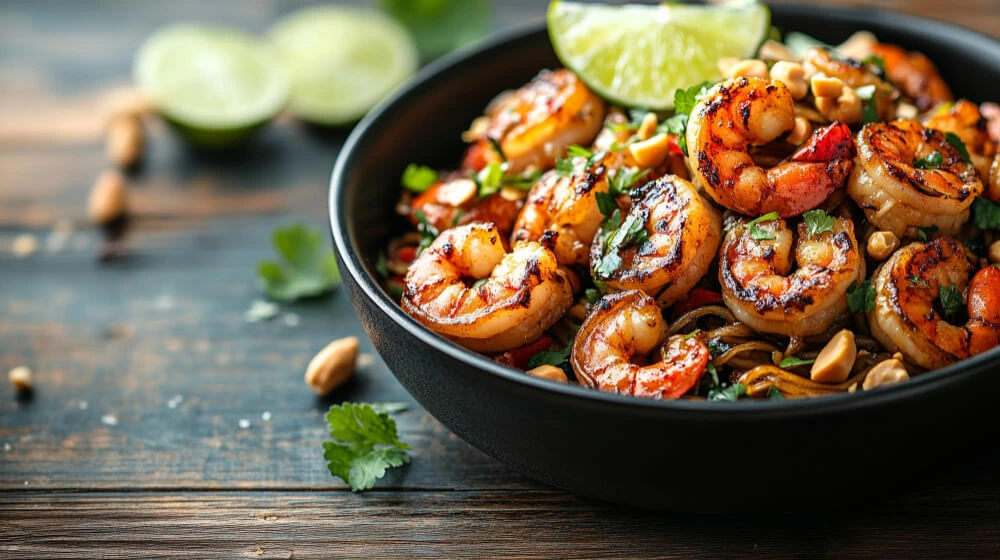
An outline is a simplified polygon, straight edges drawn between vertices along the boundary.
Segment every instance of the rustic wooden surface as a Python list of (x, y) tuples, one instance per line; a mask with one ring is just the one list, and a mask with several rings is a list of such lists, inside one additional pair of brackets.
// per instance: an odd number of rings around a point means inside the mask
[[(268, 323), (245, 323), (242, 314), (257, 295), (253, 271), (257, 261), (270, 255), (269, 236), (275, 226), (300, 219), (324, 230), (327, 179), (345, 131), (318, 131), (282, 118), (248, 149), (232, 156), (206, 156), (188, 150), (154, 121), (145, 166), (129, 180), (135, 217), (127, 258), (101, 265), (94, 257), (100, 236), (85, 224), (85, 200), (94, 176), (105, 167), (100, 136), (104, 113), (127, 85), (132, 52), (146, 35), (161, 24), (179, 19), (229, 22), (257, 32), (298, 3), (267, 1), (186, 2), (5, 2), (0, 13), (0, 372), (22, 364), (35, 370), (36, 389), (31, 400), (19, 400), (5, 382), (0, 395), (0, 557), (318, 558), (395, 556), (648, 557), (903, 557), (1000, 557), (1000, 487), (994, 478), (1000, 456), (956, 467), (910, 493), (875, 502), (859, 510), (742, 517), (708, 517), (629, 510), (561, 492), (526, 479), (457, 439), (413, 402), (374, 353), (342, 292), (324, 300), (282, 307), (284, 315)], [(405, 401), (413, 406), (397, 417), (403, 438), (414, 446), (412, 465), (392, 472), (374, 491), (356, 495), (327, 473), (321, 454), (326, 407), (341, 400)], [(329, 339), (358, 333), (369, 362), (348, 385), (328, 399), (317, 398), (301, 381), (305, 364)], [(1000, 6), (995, 0), (895, 1), (876, 4), (948, 20), (1000, 37)], [(498, 2), (497, 28), (540, 17), (544, 1)], [(9, 250), (14, 237), (27, 232), (41, 240), (39, 253), (18, 259)], [(51, 233), (57, 221), (72, 223), (75, 230), (67, 239)], [(776, 484), (809, 484), (807, 473), (790, 474)]]

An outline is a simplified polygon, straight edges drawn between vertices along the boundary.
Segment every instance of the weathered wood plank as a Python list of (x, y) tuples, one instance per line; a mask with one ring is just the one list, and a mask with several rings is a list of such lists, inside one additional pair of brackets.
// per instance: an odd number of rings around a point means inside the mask
[(624, 558), (736, 558), (752, 556), (770, 558), (849, 558), (878, 556), (885, 558), (987, 558), (1000, 556), (995, 511), (984, 506), (984, 498), (1000, 499), (1000, 494), (976, 496), (961, 488), (926, 499), (854, 512), (821, 512), (741, 517), (713, 517), (655, 513), (624, 509), (561, 493), (545, 491), (499, 492), (373, 492), (359, 495), (346, 492), (236, 492), (175, 495), (167, 493), (0, 493), (0, 554), (9, 559), (98, 557), (105, 558), (270, 558), (415, 557)]

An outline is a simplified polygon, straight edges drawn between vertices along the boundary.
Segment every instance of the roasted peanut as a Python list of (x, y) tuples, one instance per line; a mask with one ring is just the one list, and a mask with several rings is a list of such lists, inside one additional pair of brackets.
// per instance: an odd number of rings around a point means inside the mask
[(788, 134), (787, 141), (792, 144), (799, 145), (805, 142), (809, 138), (813, 131), (811, 123), (804, 117), (795, 117), (793, 130)]
[(823, 74), (815, 74), (810, 79), (810, 88), (814, 97), (819, 98), (823, 97), (836, 98), (840, 96), (844, 87), (843, 83), (839, 78), (829, 77)]
[(1000, 240), (994, 242), (989, 246), (988, 253), (988, 257), (991, 262), (1000, 264)]
[(869, 256), (873, 259), (880, 261), (887, 259), (900, 245), (900, 240), (893, 232), (885, 231), (877, 231), (869, 237), (867, 244), (867, 251)]
[(758, 55), (761, 59), (766, 60), (791, 61), (798, 58), (786, 48), (784, 44), (769, 39), (762, 44), (758, 51)]
[(99, 225), (105, 225), (114, 221), (123, 216), (127, 210), (127, 191), (124, 177), (118, 171), (111, 170), (100, 173), (90, 193), (88, 203), (88, 213), (92, 221)]
[(637, 135), (640, 140), (646, 140), (653, 136), (656, 132), (658, 121), (656, 114), (652, 113), (647, 113), (643, 118), (637, 131)]
[(16, 391), (23, 393), (31, 391), (33, 387), (33, 375), (31, 370), (27, 367), (23, 366), (13, 368), (9, 371), (8, 376), (9, 380), (14, 387)]
[(837, 333), (824, 347), (817, 356), (810, 370), (810, 380), (820, 383), (840, 383), (846, 380), (852, 369), (857, 357), (857, 350), (853, 331), (845, 329)]
[(109, 161), (120, 169), (126, 170), (131, 168), (137, 164), (141, 158), (145, 142), (145, 132), (139, 115), (134, 113), (120, 113), (111, 117), (107, 128), (106, 155)]
[(670, 137), (666, 134), (662, 133), (654, 136), (646, 140), (632, 143), (628, 148), (631, 154), (642, 167), (651, 168), (658, 166), (666, 159), (669, 154)]
[(470, 179), (458, 179), (441, 185), (438, 190), (435, 198), (440, 202), (447, 204), (451, 206), (458, 207), (471, 200), (476, 196), (477, 190), (476, 183)]
[(38, 238), (32, 234), (21, 234), (14, 238), (11, 245), (11, 251), (16, 257), (21, 258), (29, 256), (33, 254), (38, 250), (39, 244)]
[(809, 85), (806, 80), (804, 67), (798, 63), (781, 60), (775, 63), (770, 70), (770, 76), (772, 80), (784, 83), (789, 89), (794, 99), (799, 100), (805, 98), (809, 91)]
[(860, 98), (853, 88), (845, 86), (841, 88), (840, 96), (834, 97), (817, 96), (815, 100), (816, 108), (824, 118), (830, 121), (842, 121), (848, 124), (852, 124), (859, 123), (862, 118), (862, 103)]
[(757, 77), (763, 79), (769, 79), (769, 75), (767, 66), (765, 62), (761, 60), (751, 59), (746, 59), (735, 63), (729, 70), (728, 77), (732, 78), (737, 77)]
[(877, 38), (872, 33), (865, 31), (861, 31), (853, 34), (843, 43), (838, 47), (838, 54), (843, 57), (851, 58), (857, 60), (862, 60), (871, 55), (877, 42)]
[(882, 386), (898, 383), (909, 379), (909, 376), (903, 364), (899, 358), (894, 357), (875, 365), (866, 376), (862, 385), (863, 389), (867, 391)]
[(356, 337), (346, 337), (331, 342), (312, 359), (308, 365), (305, 375), (305, 381), (318, 395), (322, 396), (327, 394), (350, 378), (355, 371), (359, 342)]
[(568, 383), (568, 378), (563, 370), (557, 367), (550, 365), (541, 365), (526, 372), (527, 374), (532, 376), (564, 383)]

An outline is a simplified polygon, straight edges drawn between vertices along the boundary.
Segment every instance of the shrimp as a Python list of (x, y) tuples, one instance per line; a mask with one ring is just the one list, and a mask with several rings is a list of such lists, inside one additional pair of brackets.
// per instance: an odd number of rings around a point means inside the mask
[(414, 226), (419, 226), (418, 212), (422, 213), (425, 220), (440, 231), (456, 226), (476, 222), (493, 222), (505, 237), (509, 234), (521, 206), (521, 200), (507, 198), (502, 191), (480, 198), (477, 194), (477, 186), (473, 180), (459, 173), (454, 173), (447, 176), (410, 201), (408, 205), (403, 205), (408, 218)]
[[(902, 352), (907, 359), (927, 369), (938, 368), (986, 351), (1000, 344), (1000, 270), (992, 266), (981, 268), (968, 283), (972, 267), (961, 244), (953, 238), (941, 237), (926, 243), (913, 243), (899, 250), (877, 270), (872, 280), (876, 293), (874, 310), (868, 313), (872, 334), (889, 350)], [(964, 300), (969, 319), (964, 325), (954, 325), (944, 319), (935, 303), (947, 287), (955, 296)]]
[[(834, 320), (847, 311), (846, 293), (853, 283), (864, 278), (864, 263), (861, 259), (852, 220), (835, 216), (831, 230), (811, 234), (804, 222), (798, 225), (798, 242), (793, 241), (793, 235), (783, 219), (755, 222), (739, 221), (727, 232), (720, 255), (719, 274), (724, 302), (738, 320), (758, 331), (793, 336), (815, 335), (824, 332)], [(790, 258), (794, 243), (796, 270), (792, 272), (793, 264)]]
[(916, 237), (920, 228), (936, 226), (942, 235), (954, 235), (968, 218), (970, 204), (983, 190), (983, 185), (971, 163), (966, 162), (960, 152), (947, 141), (943, 132), (926, 128), (916, 120), (898, 120), (891, 123), (869, 123), (857, 134), (858, 160), (848, 184), (847, 194), (863, 209), (868, 220), (877, 227), (902, 236)]
[(927, 127), (957, 135), (963, 142), (969, 153), (971, 161), (984, 184), (985, 195), (992, 200), (1000, 201), (1000, 173), (995, 172), (990, 168), (1000, 166), (1000, 154), (997, 149), (997, 142), (991, 138), (987, 129), (988, 122), (976, 104), (965, 100), (959, 100), (945, 113), (931, 117), (926, 123)]
[[(466, 138), (474, 141), (466, 155), (464, 167), (478, 170), (490, 162), (506, 159), (507, 172), (516, 174), (531, 168), (542, 170), (552, 168), (557, 157), (561, 157), (571, 144), (589, 145), (601, 129), (605, 111), (605, 103), (592, 92), (569, 70), (561, 69), (555, 71), (543, 70), (529, 83), (515, 92), (500, 95), (487, 109), (484, 124)], [(502, 154), (495, 149), (498, 144)]]
[(906, 95), (914, 99), (915, 103), (919, 110), (924, 111), (928, 110), (939, 103), (953, 100), (952, 94), (947, 84), (940, 75), (936, 67), (931, 60), (920, 52), (909, 52), (894, 44), (878, 43), (873, 46), (873, 54), (880, 57), (883, 61), (888, 79), (899, 86)]
[(630, 290), (606, 295), (597, 302), (577, 333), (572, 347), (570, 361), (578, 380), (585, 386), (611, 392), (650, 398), (677, 399), (696, 385), (706, 370), (710, 355), (708, 348), (700, 338), (677, 335), (667, 338), (667, 326), (655, 301), (642, 291)]
[(826, 49), (818, 47), (813, 47), (807, 51), (803, 59), (803, 63), (807, 76), (822, 74), (826, 76), (840, 79), (846, 86), (855, 89), (866, 86), (876, 86), (872, 99), (876, 105), (879, 120), (889, 120), (895, 115), (896, 107), (895, 103), (900, 95), (898, 90), (892, 85), (888, 83), (879, 75), (869, 70), (873, 66), (848, 58), (837, 58)]
[[(686, 295), (707, 272), (717, 252), (721, 239), (721, 216), (711, 203), (704, 199), (689, 182), (676, 176), (668, 175), (646, 184), (630, 192), (631, 209), (616, 231), (602, 231), (591, 246), (590, 262), (594, 278), (609, 288), (620, 290), (638, 289), (655, 298), (660, 307), (667, 307)], [(642, 229), (646, 241), (627, 243), (624, 238), (634, 237)]]
[(750, 146), (767, 144), (793, 129), (795, 116), (794, 101), (787, 87), (782, 82), (773, 82), (751, 77), (742, 77), (725, 81), (713, 88), (697, 105), (693, 111), (686, 132), (690, 153), (688, 164), (696, 183), (700, 183), (714, 200), (725, 207), (747, 215), (758, 215), (775, 211), (785, 217), (797, 215), (818, 206), (835, 190), (843, 185), (851, 171), (855, 151), (849, 127), (839, 122), (818, 130), (790, 159), (769, 169), (757, 166), (747, 151)]
[(498, 229), (494, 224), (475, 223), (446, 230), (412, 263), (405, 277), (401, 307), (421, 323), (456, 343), (478, 352), (498, 352), (522, 346), (536, 340), (567, 311), (573, 302), (573, 280), (565, 269), (559, 268), (553, 254), (536, 242), (517, 243), (510, 254), (506, 252)]

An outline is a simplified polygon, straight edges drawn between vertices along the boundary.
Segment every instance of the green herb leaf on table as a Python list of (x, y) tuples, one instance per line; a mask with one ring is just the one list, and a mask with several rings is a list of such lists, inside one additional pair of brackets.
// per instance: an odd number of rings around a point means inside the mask
[(787, 368), (799, 366), (804, 365), (808, 365), (812, 364), (816, 360), (808, 359), (810, 360), (801, 359), (795, 356), (785, 356), (781, 361), (778, 366), (782, 368)]
[(952, 316), (959, 312), (965, 305), (962, 293), (954, 284), (947, 286), (941, 286), (939, 296), (942, 308), (946, 316)]
[(977, 228), (987, 230), (1000, 230), (1000, 203), (994, 202), (984, 197), (980, 196), (973, 201), (972, 206), (972, 215), (973, 221)]
[(387, 469), (408, 463), (410, 459), (407, 452), (411, 447), (399, 439), (395, 422), (386, 412), (376, 411), (371, 404), (346, 402), (339, 406), (331, 406), (326, 416), (330, 436), (334, 441), (323, 441), (324, 454), (330, 473), (347, 482), (353, 491), (361, 491), (373, 487), (376, 481), (384, 476)]
[(943, 162), (943, 154), (939, 151), (935, 150), (925, 157), (916, 159), (913, 165), (915, 169), (928, 170), (938, 169)]
[(419, 193), (424, 192), (437, 182), (437, 173), (431, 168), (413, 163), (410, 163), (404, 170), (401, 179), (401, 183), (404, 188), (412, 192)]
[(282, 261), (265, 260), (259, 263), (257, 272), (260, 286), (270, 298), (285, 302), (323, 295), (340, 285), (341, 279), (334, 255), (326, 244), (322, 235), (304, 224), (294, 224), (276, 229), (273, 234), (273, 244)]
[(777, 212), (771, 212), (752, 220), (747, 224), (751, 238), (755, 241), (771, 240), (776, 239), (776, 235), (769, 231), (761, 229), (758, 224), (764, 222), (777, 220), (781, 218)]
[(814, 236), (820, 233), (832, 231), (835, 222), (834, 218), (821, 209), (809, 210), (803, 214), (803, 218), (810, 236)]
[(964, 161), (969, 162), (971, 161), (970, 155), (965, 144), (959, 136), (952, 132), (945, 132), (945, 140), (960, 153), (964, 160)]
[(869, 280), (864, 280), (859, 285), (856, 281), (851, 285), (847, 292), (847, 297), (850, 313), (862, 313), (874, 311), (875, 306), (876, 290)]

